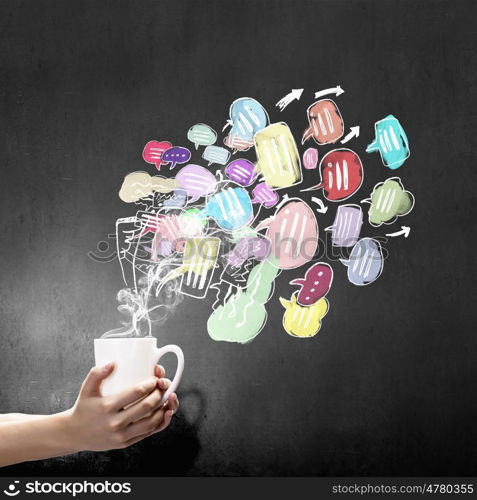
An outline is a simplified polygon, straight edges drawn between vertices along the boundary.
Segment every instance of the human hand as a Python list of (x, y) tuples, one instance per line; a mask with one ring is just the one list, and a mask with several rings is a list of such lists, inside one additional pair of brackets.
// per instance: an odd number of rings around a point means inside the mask
[(100, 390), (101, 382), (112, 373), (115, 364), (111, 363), (102, 367), (92, 368), (83, 383), (77, 400), (73, 408), (67, 414), (69, 433), (73, 441), (71, 447), (77, 451), (85, 450), (100, 451), (124, 448), (165, 429), (170, 423), (172, 416), (179, 407), (177, 395), (172, 393), (163, 407), (159, 407), (163, 392), (170, 386), (170, 381), (164, 378), (164, 369), (157, 365), (155, 369), (155, 376), (131, 388), (110, 396), (101, 396)]

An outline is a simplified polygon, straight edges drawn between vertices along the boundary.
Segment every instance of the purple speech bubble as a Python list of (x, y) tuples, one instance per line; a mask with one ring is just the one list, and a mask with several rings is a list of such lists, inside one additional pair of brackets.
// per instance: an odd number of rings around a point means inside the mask
[(261, 261), (269, 256), (271, 249), (271, 243), (269, 239), (262, 236), (247, 236), (240, 239), (231, 252), (227, 256), (227, 260), (228, 264), (234, 267), (241, 267), (245, 261), (251, 258)]
[(189, 164), (181, 169), (176, 176), (176, 180), (180, 188), (184, 189), (191, 198), (189, 201), (193, 202), (197, 201), (200, 197), (214, 193), (216, 189), (217, 180), (211, 172), (205, 168), (199, 165)]
[(181, 164), (185, 163), (190, 160), (191, 156), (190, 150), (184, 147), (176, 146), (167, 150), (163, 153), (162, 158), (163, 163), (171, 163), (170, 167), (171, 171), (177, 164)]
[(303, 154), (303, 164), (305, 169), (316, 169), (318, 162), (318, 150), (315, 148), (308, 148)]
[(238, 159), (233, 161), (228, 164), (225, 170), (225, 175), (230, 179), (243, 186), (250, 186), (256, 180), (257, 174), (253, 163), (246, 159)]
[(332, 245), (342, 247), (353, 247), (358, 240), (363, 222), (363, 214), (360, 206), (351, 204), (347, 205), (342, 205), (338, 207), (333, 225), (325, 229), (325, 231), (332, 231)]
[(264, 182), (261, 182), (255, 187), (252, 192), (253, 197), (251, 202), (255, 204), (257, 203), (262, 204), (265, 208), (270, 208), (274, 206), (278, 203), (279, 199), (279, 195), (271, 188)]

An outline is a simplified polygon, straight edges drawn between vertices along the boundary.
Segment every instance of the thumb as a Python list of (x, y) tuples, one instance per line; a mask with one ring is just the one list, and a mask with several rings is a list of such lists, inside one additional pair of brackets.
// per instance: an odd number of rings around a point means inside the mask
[(93, 367), (89, 372), (82, 385), (81, 389), (80, 394), (84, 396), (100, 396), (100, 388), (101, 382), (111, 374), (114, 368), (114, 363), (112, 362), (103, 366), (97, 367)]

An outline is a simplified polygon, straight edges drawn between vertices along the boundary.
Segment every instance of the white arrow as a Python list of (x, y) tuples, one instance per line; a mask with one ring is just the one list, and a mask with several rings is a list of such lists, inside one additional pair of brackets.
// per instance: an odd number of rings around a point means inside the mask
[(295, 98), (298, 102), (304, 90), (303, 88), (301, 89), (292, 89), (292, 91), (276, 103), (276, 107), (278, 107), (282, 112)]
[(360, 136), (359, 135), (360, 131), (360, 127), (358, 126), (353, 126), (355, 127), (350, 127), (350, 132), (345, 136), (343, 140), (339, 141), (342, 143), (340, 144), (344, 144), (351, 140), (352, 138)]
[(221, 170), (216, 170), (216, 176), (219, 177), (219, 182), (223, 181), (223, 177), (222, 172)]
[(315, 93), (315, 99), (317, 99), (329, 94), (334, 94), (337, 96), (341, 95), (345, 91), (341, 88), (342, 87), (338, 85), (338, 86), (331, 88), (325, 89)]
[(222, 130), (223, 131), (225, 131), (227, 127), (232, 126), (233, 124), (232, 120), (230, 119), (228, 119), (225, 124)]
[(411, 227), (405, 226), (401, 226), (401, 230), (393, 233), (386, 234), (386, 236), (391, 237), (395, 237), (403, 235), (406, 239), (409, 236)]
[(318, 204), (320, 208), (317, 208), (316, 211), (320, 213), (324, 214), (327, 212), (328, 208), (329, 207), (325, 206), (322, 200), (316, 197), (312, 197), (311, 199), (314, 203)]

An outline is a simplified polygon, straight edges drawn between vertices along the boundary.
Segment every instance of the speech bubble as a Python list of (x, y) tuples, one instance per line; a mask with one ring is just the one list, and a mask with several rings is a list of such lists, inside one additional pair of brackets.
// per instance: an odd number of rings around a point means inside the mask
[(226, 256), (227, 265), (228, 264), (234, 267), (240, 267), (248, 260), (253, 258), (258, 261), (262, 261), (269, 256), (271, 249), (271, 243), (268, 239), (261, 235), (251, 236), (242, 238)]
[(255, 165), (247, 159), (238, 159), (229, 163), (225, 169), (225, 174), (228, 178), (237, 183), (243, 186), (249, 186), (254, 183), (257, 176), (257, 172), (255, 170)]
[(153, 140), (148, 142), (145, 146), (143, 150), (143, 158), (147, 163), (154, 164), (159, 171), (161, 166), (166, 163), (162, 160), (163, 153), (172, 147), (171, 143), (167, 141), (157, 141)]
[(260, 204), (267, 208), (271, 208), (277, 204), (280, 198), (278, 194), (264, 182), (258, 184), (252, 191), (252, 204)]
[(160, 282), (156, 290), (156, 297), (166, 283), (183, 275), (180, 290), (182, 294), (198, 298), (204, 298), (210, 285), (216, 266), (221, 244), (220, 239), (215, 237), (198, 237), (186, 239), (184, 247), (182, 264), (178, 267), (167, 274)]
[(211, 145), (215, 143), (217, 139), (217, 133), (209, 126), (203, 123), (199, 123), (191, 127), (187, 133), (188, 140), (194, 143), (196, 150), (200, 146), (207, 146)]
[(297, 292), (295, 292), (289, 301), (281, 297), (279, 298), (280, 302), (286, 310), (283, 316), (283, 327), (288, 334), (295, 337), (304, 338), (314, 337), (322, 327), (322, 320), (329, 310), (329, 303), (326, 298), (322, 298), (311, 306), (303, 307), (297, 302)]
[(186, 147), (175, 146), (165, 151), (162, 156), (162, 163), (170, 163), (170, 170), (172, 170), (177, 164), (181, 164), (185, 163), (189, 161), (191, 157), (191, 152)]
[(262, 331), (267, 319), (267, 313), (265, 305), (273, 294), (274, 286), (274, 281), (279, 271), (273, 263), (265, 260), (254, 267), (248, 276), (246, 289), (240, 289), (234, 294), (228, 294), (224, 303), (216, 308), (208, 319), (207, 326), (208, 334), (213, 340), (239, 343), (243, 344), (251, 341)]
[(257, 167), (267, 185), (273, 188), (283, 188), (292, 186), (302, 181), (301, 162), (297, 147), (291, 131), (286, 123), (281, 122), (272, 124), (256, 133), (254, 140), (258, 163)]
[(383, 261), (382, 248), (380, 244), (377, 240), (370, 238), (361, 238), (353, 248), (348, 259), (339, 259), (343, 264), (348, 267), (347, 274), (350, 282), (358, 286), (364, 286), (373, 282), (381, 275), (383, 268)]
[(378, 183), (374, 188), (370, 198), (362, 202), (371, 202), (371, 206), (368, 213), (368, 219), (370, 224), (376, 228), (383, 224), (392, 224), (400, 216), (406, 215), (412, 211), (415, 201), (412, 193), (405, 190), (399, 177), (394, 177), (388, 179), (382, 183)]
[(331, 231), (332, 243), (333, 246), (344, 247), (353, 247), (358, 240), (363, 222), (363, 214), (360, 206), (349, 204), (347, 205), (340, 205), (337, 210), (333, 225), (325, 229), (325, 231)]
[(315, 148), (308, 148), (303, 154), (303, 165), (305, 169), (316, 169), (318, 163), (318, 159), (319, 155), (318, 150)]
[(126, 175), (119, 192), (119, 196), (121, 200), (127, 203), (133, 203), (139, 201), (140, 199), (148, 196), (155, 192), (166, 193), (170, 192), (179, 185), (176, 180), (159, 176), (150, 176), (147, 172), (137, 171)]
[(232, 182), (224, 182), (220, 191), (209, 197), (205, 208), (201, 210), (200, 216), (213, 218), (220, 227), (227, 231), (232, 231), (241, 228), (250, 222), (253, 217), (253, 207), (248, 192), (242, 187)]
[(228, 161), (230, 157), (230, 151), (224, 148), (217, 146), (207, 146), (203, 152), (202, 157), (207, 161), (209, 166), (215, 163), (222, 165), (225, 165)]
[(186, 190), (182, 189), (174, 189), (172, 196), (163, 202), (163, 207), (170, 209), (176, 209), (183, 208), (187, 203), (188, 194)]
[(200, 197), (212, 194), (216, 188), (217, 180), (211, 172), (205, 168), (199, 165), (189, 164), (184, 167), (177, 173), (176, 178), (177, 184), (180, 188), (184, 189), (191, 198), (189, 201), (192, 203), (198, 200)]
[(144, 247), (151, 253), (151, 262), (157, 262), (159, 257), (170, 256), (174, 251), (183, 252), (186, 240), (190, 238), (201, 237), (207, 222), (198, 217), (199, 210), (195, 209), (189, 209), (185, 211), (180, 209), (178, 213), (170, 214), (168, 207), (163, 207), (156, 212), (142, 211), (137, 213), (138, 221), (142, 230), (139, 237), (150, 232), (154, 234), (151, 247)]
[(350, 197), (361, 187), (363, 180), (363, 167), (360, 158), (354, 151), (345, 148), (333, 150), (327, 153), (322, 159), (320, 163), (320, 174), (321, 180), (320, 184), (302, 191), (308, 191), (320, 189), (324, 189), (324, 197), (329, 201), (335, 202), (344, 200)]
[(211, 237), (205, 237), (201, 238), (192, 238), (186, 241), (183, 262), (181, 270), (185, 273), (180, 288), (181, 293), (196, 298), (204, 298), (207, 294), (216, 266), (220, 250), (221, 242), (219, 238)]
[(329, 99), (324, 99), (316, 102), (309, 107), (307, 111), (309, 126), (303, 134), (302, 145), (311, 138), (319, 145), (334, 143), (344, 135), (344, 123), (340, 112), (335, 102)]
[(290, 281), (290, 284), (301, 286), (301, 288), (298, 292), (297, 299), (297, 303), (302, 306), (310, 306), (314, 304), (319, 300), (327, 295), (331, 287), (333, 279), (333, 269), (326, 263), (321, 262), (313, 265), (307, 270), (303, 279), (300, 278)]
[(166, 215), (164, 210), (161, 210), (156, 213), (146, 212), (138, 212), (143, 230), (141, 236), (151, 231), (154, 235), (152, 242), (151, 247), (144, 247), (151, 253), (151, 262), (157, 262), (159, 257), (163, 257), (171, 255), (175, 250), (181, 249), (177, 244), (181, 236), (179, 223), (177, 215)]
[(224, 140), (224, 145), (236, 151), (246, 151), (251, 148), (254, 144), (253, 140), (247, 140), (236, 136), (232, 137), (228, 135)]
[(392, 115), (388, 115), (387, 117), (375, 123), (375, 138), (371, 144), (365, 149), (367, 153), (379, 151), (383, 164), (387, 167), (393, 170), (398, 168), (403, 165), (406, 160), (410, 155), (409, 143), (407, 136), (398, 119)]
[(266, 127), (269, 122), (269, 118), (267, 112), (259, 102), (252, 98), (244, 97), (234, 101), (230, 107), (229, 114), (230, 118), (229, 122), (232, 126), (227, 139), (226, 144), (234, 149), (247, 150), (246, 144), (250, 144), (249, 147), (253, 145), (253, 138), (256, 133)]
[(317, 248), (319, 231), (315, 216), (311, 208), (304, 201), (297, 198), (291, 198), (284, 201), (279, 205), (274, 215), (260, 223), (256, 229), (259, 230), (266, 228), (266, 236), (272, 243), (271, 255), (277, 259), (277, 265), (282, 269), (290, 269), (298, 267), (308, 262), (313, 258)]

